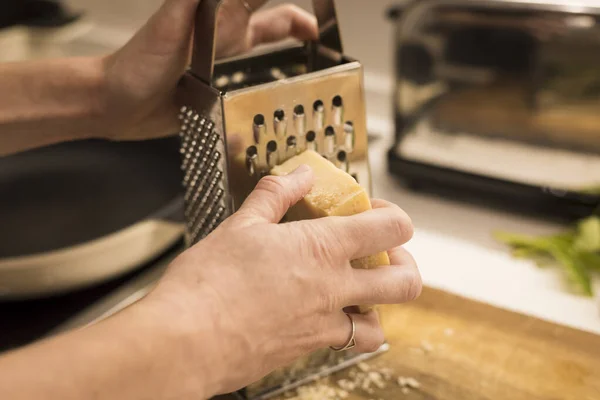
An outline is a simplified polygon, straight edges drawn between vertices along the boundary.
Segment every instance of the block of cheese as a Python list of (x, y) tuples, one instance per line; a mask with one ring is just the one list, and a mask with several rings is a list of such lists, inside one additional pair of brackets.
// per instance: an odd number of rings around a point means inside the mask
[[(298, 167), (303, 164), (310, 166), (315, 176), (315, 181), (312, 189), (306, 196), (290, 209), (286, 215), (288, 221), (306, 220), (330, 216), (349, 216), (372, 209), (368, 194), (364, 188), (358, 184), (352, 176), (337, 167), (318, 153), (311, 150), (306, 150), (272, 169), (270, 174), (279, 176), (286, 175), (292, 172)], [(390, 265), (390, 261), (386, 251), (366, 257), (350, 261), (353, 268), (367, 269)], [(373, 308), (371, 306), (359, 306), (361, 313)]]

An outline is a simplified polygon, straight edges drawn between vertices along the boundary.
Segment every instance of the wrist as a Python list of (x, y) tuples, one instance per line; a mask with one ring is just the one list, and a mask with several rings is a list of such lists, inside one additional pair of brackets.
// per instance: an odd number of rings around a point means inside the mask
[(88, 59), (86, 64), (88, 72), (88, 78), (89, 96), (86, 108), (87, 112), (86, 119), (89, 123), (88, 135), (90, 139), (106, 139), (110, 134), (111, 126), (110, 119), (110, 94), (108, 74), (108, 64), (105, 57), (94, 57)]
[(170, 394), (182, 390), (181, 397), (191, 396), (194, 398), (207, 399), (223, 392), (227, 374), (227, 369), (223, 350), (221, 333), (217, 329), (212, 308), (204, 298), (198, 294), (201, 301), (187, 302), (184, 295), (180, 298), (172, 298), (172, 295), (166, 296), (153, 292), (136, 305), (139, 318), (152, 327), (151, 331), (155, 334), (154, 340), (163, 344), (167, 350), (163, 359), (164, 367), (174, 375), (173, 381), (178, 387), (171, 388)]
[(73, 134), (72, 140), (84, 139), (101, 138), (105, 135), (105, 123), (107, 115), (108, 83), (105, 62), (101, 57), (82, 57), (71, 59), (59, 60), (55, 61), (62, 65), (65, 71), (65, 78), (56, 83), (58, 89), (62, 94), (61, 102), (63, 109), (56, 113), (58, 117), (63, 117), (69, 121), (70, 130)]

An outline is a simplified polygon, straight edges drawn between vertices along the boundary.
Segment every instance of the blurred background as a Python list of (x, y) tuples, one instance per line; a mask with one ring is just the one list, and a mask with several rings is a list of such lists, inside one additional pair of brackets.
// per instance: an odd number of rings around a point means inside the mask
[[(365, 87), (374, 195), (395, 202), (410, 214), (416, 226), (415, 238), (407, 245), (419, 262), (426, 285), (480, 301), (591, 332), (600, 333), (600, 319), (597, 283), (600, 269), (600, 219), (596, 216), (600, 198), (600, 6), (562, 2), (518, 1), (519, 7), (506, 7), (507, 1), (473, 1), (469, 7), (443, 5), (422, 7), (402, 1), (348, 0), (336, 2), (345, 53), (361, 61), (365, 69)], [(127, 270), (114, 269), (92, 283), (49, 298), (12, 300), (10, 287), (0, 285), (0, 295), (6, 294), (6, 302), (0, 301), (0, 314), (13, 322), (20, 314), (36, 312), (33, 323), (7, 323), (0, 333), (0, 350), (21, 344), (58, 329), (76, 326), (112, 312), (142, 296), (182, 244), (168, 238), (148, 262), (130, 266)], [(162, 0), (68, 0), (63, 5), (84, 16), (62, 35), (50, 35), (42, 28), (33, 33), (4, 17), (4, 28), (0, 29), (0, 62), (104, 54), (121, 47), (161, 4)], [(310, 11), (310, 0), (290, 1)], [(176, 229), (167, 235), (180, 240), (180, 231)], [(271, 1), (269, 7), (285, 2)]]

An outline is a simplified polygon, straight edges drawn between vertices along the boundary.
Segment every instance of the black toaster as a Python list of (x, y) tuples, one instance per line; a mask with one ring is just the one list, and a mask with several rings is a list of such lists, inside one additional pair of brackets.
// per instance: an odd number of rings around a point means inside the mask
[(482, 0), (415, 0), (391, 8), (388, 16), (395, 25), (395, 75), (394, 108), (396, 133), (394, 146), (388, 152), (389, 170), (413, 188), (431, 190), (449, 196), (492, 203), (560, 217), (580, 218), (591, 214), (600, 204), (600, 1)]

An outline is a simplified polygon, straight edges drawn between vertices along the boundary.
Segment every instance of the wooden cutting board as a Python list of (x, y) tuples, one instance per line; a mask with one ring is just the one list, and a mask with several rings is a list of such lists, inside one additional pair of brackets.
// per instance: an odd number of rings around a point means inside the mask
[[(600, 336), (582, 332), (476, 302), (433, 289), (426, 289), (417, 301), (407, 305), (382, 307), (381, 316), (391, 348), (388, 352), (366, 363), (370, 370), (379, 373), (387, 369), (391, 376), (384, 380), (385, 387), (381, 388), (371, 385), (372, 393), (357, 389), (350, 391), (347, 400), (379, 399), (440, 400), (600, 400)], [(337, 389), (340, 378), (350, 380), (349, 376), (360, 372), (358, 367), (332, 376), (329, 384)], [(417, 389), (401, 389), (397, 377), (413, 377), (421, 386)]]

